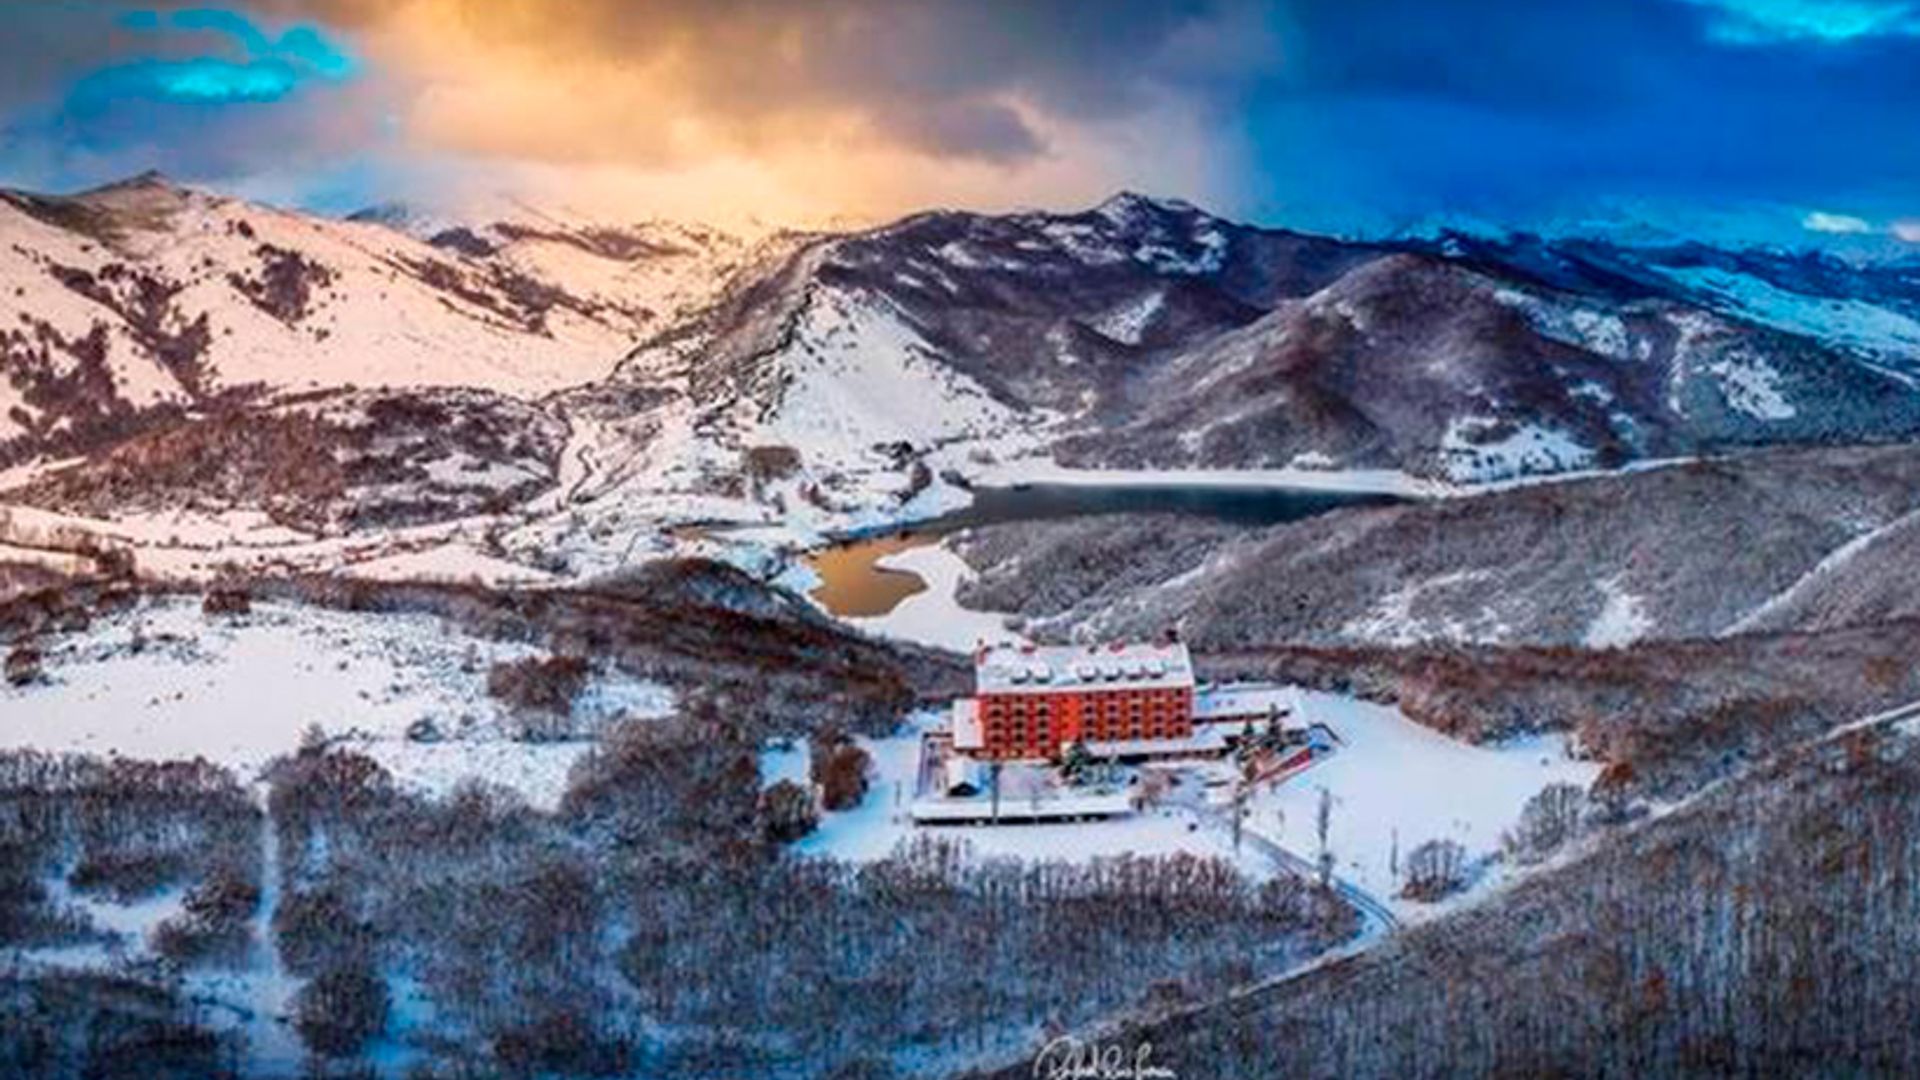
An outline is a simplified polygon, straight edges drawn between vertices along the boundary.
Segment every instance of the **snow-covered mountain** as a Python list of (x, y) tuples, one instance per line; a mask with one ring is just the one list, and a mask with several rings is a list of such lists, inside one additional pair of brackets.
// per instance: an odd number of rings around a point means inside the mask
[(758, 445), (789, 446), (817, 481), (911, 494), (902, 448), (942, 469), (1039, 448), (1072, 465), (1130, 468), (1384, 468), (1467, 483), (1776, 443), (1822, 443), (1902, 437), (1920, 428), (1914, 361), (1899, 330), (1916, 295), (1900, 270), (1746, 253), (1608, 248), (1590, 241), (1484, 240), (1453, 236), (1380, 246), (1234, 225), (1183, 203), (1123, 195), (1081, 215), (927, 213), (870, 233), (822, 238), (748, 273), (700, 320), (639, 350), (612, 382), (684, 391), (684, 398), (650, 402), (650, 433), (692, 431), (715, 466)]
[(148, 175), (69, 198), (0, 192), (0, 367), (0, 460), (89, 450), (153, 422), (264, 393), (355, 387), (459, 387), (527, 397), (601, 377), (642, 336), (666, 324), (729, 273), (739, 242), (706, 230), (542, 232), (505, 224), (484, 243), (426, 242), (377, 223), (333, 220), (285, 212), (177, 187), (157, 175)]
[[(0, 463), (103, 453), (134, 435), (223, 417), (222, 438), (163, 438), (80, 467), (105, 475), (34, 490), (84, 492), (91, 513), (157, 452), (208, 454), (231, 443), (234, 411), (274, 418), (262, 431), (325, 418), (294, 441), (359, 462), (303, 520), (348, 523), (387, 517), (331, 492), (364, 490), (377, 506), (518, 507), (507, 547), (543, 553), (664, 521), (716, 518), (838, 526), (932, 512), (972, 481), (1017, 475), (1024, 461), (1125, 469), (1383, 469), (1464, 484), (1766, 445), (1893, 441), (1920, 429), (1920, 275), (1912, 265), (1669, 243), (1631, 248), (1591, 238), (1448, 233), (1370, 244), (1235, 224), (1182, 202), (1124, 194), (1079, 214), (927, 212), (875, 230), (736, 236), (686, 223), (609, 224), (517, 206), (464, 222), (389, 206), (340, 222), (188, 191), (151, 175), (74, 197), (0, 196)], [(501, 481), (450, 488), (442, 457)], [(432, 416), (464, 416), (469, 435), (439, 445)], [(512, 427), (540, 434), (517, 444), (494, 437)], [(353, 417), (395, 401), (377, 421)]]

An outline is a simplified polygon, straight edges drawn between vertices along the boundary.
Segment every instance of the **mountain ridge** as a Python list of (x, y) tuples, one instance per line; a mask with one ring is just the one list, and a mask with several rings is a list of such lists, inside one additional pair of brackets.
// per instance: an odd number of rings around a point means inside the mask
[[(530, 408), (565, 432), (563, 450), (536, 455), (547, 494), (513, 483), (529, 515), (566, 516), (517, 537), (529, 550), (567, 544), (594, 559), (577, 536), (688, 514), (834, 528), (923, 515), (963, 499), (967, 483), (1020, 460), (1119, 469), (1390, 470), (1460, 486), (1759, 447), (1904, 441), (1920, 430), (1920, 280), (1903, 268), (1689, 246), (1650, 249), (1512, 235), (1362, 242), (1227, 221), (1185, 201), (1123, 192), (1081, 211), (990, 215), (935, 209), (855, 232), (779, 232), (751, 240), (690, 223), (607, 224), (533, 212), (493, 220), (421, 219), (394, 210), (342, 221), (280, 211), (146, 177), (69, 197), (7, 193), (0, 207), (0, 465), (107, 452), (127, 438), (233, 410), (270, 412), (292, 395), (334, 394), (362, 409), (393, 399), (399, 416), (432, 415), (438, 394), (459, 390), (463, 414), (506, 418)], [(404, 462), (468, 452), (408, 443)], [(365, 520), (337, 506), (314, 520)]]

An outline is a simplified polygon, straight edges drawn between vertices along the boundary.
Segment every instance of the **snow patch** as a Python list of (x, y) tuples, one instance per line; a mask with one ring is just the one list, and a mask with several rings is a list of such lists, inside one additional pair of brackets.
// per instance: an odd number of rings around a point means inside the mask
[(1783, 420), (1795, 417), (1797, 410), (1782, 392), (1783, 380), (1779, 372), (1764, 360), (1757, 358), (1727, 358), (1710, 365), (1704, 370), (1718, 378), (1723, 395), (1730, 407), (1761, 420)]
[(1662, 273), (1678, 284), (1703, 292), (1746, 318), (1780, 330), (1876, 354), (1909, 355), (1920, 349), (1920, 321), (1902, 312), (1861, 300), (1806, 295), (1785, 290), (1757, 277), (1713, 267), (1663, 268)]
[(1462, 844), (1473, 861), (1498, 852), (1502, 833), (1515, 824), (1526, 801), (1552, 782), (1571, 782), (1586, 788), (1599, 773), (1598, 764), (1568, 758), (1563, 736), (1537, 736), (1484, 747), (1457, 741), (1407, 719), (1398, 709), (1333, 694), (1300, 691), (1297, 722), (1326, 724), (1343, 743), (1328, 759), (1252, 799), (1247, 827), (1310, 861), (1317, 855), (1315, 821), (1322, 788), (1331, 796), (1329, 847), (1335, 859), (1335, 873), (1405, 912), (1422, 912), (1423, 905), (1396, 899), (1408, 852), (1426, 840), (1450, 839)]
[(1453, 418), (1441, 440), (1440, 453), (1447, 476), (1456, 482), (1468, 483), (1498, 480), (1526, 474), (1563, 472), (1591, 466), (1596, 458), (1592, 450), (1575, 441), (1571, 435), (1538, 424), (1477, 417)]
[(1092, 328), (1109, 339), (1128, 345), (1138, 345), (1144, 333), (1165, 306), (1165, 293), (1161, 290), (1155, 290), (1129, 303), (1114, 309), (1101, 316), (1093, 322)]
[(915, 574), (928, 585), (926, 590), (903, 599), (891, 612), (880, 616), (844, 620), (868, 633), (966, 653), (982, 641), (1025, 640), (1004, 625), (1011, 616), (1002, 613), (982, 612), (962, 607), (956, 598), (957, 588), (974, 572), (960, 557), (940, 544), (929, 544), (888, 555), (876, 561), (876, 567)]
[(1604, 600), (1601, 611), (1590, 625), (1585, 638), (1586, 645), (1591, 648), (1610, 648), (1628, 645), (1644, 637), (1653, 627), (1653, 618), (1646, 612), (1643, 598), (1626, 591), (1622, 583), (1621, 574), (1594, 583)]

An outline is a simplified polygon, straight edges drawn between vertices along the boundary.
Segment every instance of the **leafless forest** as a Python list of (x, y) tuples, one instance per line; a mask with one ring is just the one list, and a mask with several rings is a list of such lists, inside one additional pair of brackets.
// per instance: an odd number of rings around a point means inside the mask
[(1715, 787), (1669, 816), (1604, 834), (1588, 853), (1486, 905), (1401, 935), (1377, 949), (1228, 1004), (1195, 1010), (1121, 1036), (1153, 1042), (1156, 1061), (1184, 1076), (1900, 1075), (1920, 1056), (1920, 990), (1911, 962), (1920, 898), (1920, 742), (1884, 725), (1805, 745), (1735, 782)]
[[(130, 765), (17, 753), (0, 759), (6, 850), (0, 941), (10, 948), (99, 941), (103, 934), (57, 900), (56, 889), (130, 900), (184, 886), (184, 913), (151, 934), (160, 962), (120, 976), (7, 979), (0, 1071), (202, 1075), (242, 1071), (243, 1048), (212, 1033), (172, 988), (176, 971), (244, 962), (268, 948), (301, 986), (295, 1024), (318, 1069), (330, 1057), (352, 1058), (382, 1036), (400, 983), (431, 1000), (446, 1068), (425, 1074), (813, 1075), (825, 1062), (883, 1075), (901, 1056), (939, 1059), (1017, 1050), (1044, 1028), (1079, 1024), (1146, 999), (1192, 1001), (1296, 962), (1353, 934), (1358, 923), (1344, 904), (1290, 877), (1255, 886), (1224, 862), (1181, 855), (1081, 865), (976, 860), (956, 841), (926, 840), (866, 866), (784, 858), (761, 819), (752, 745), (715, 710), (620, 730), (578, 770), (559, 814), (534, 813), (509, 792), (472, 784), (441, 803), (405, 794), (368, 758), (313, 746), (274, 768), (265, 820), (233, 778), (207, 767)], [(279, 897), (265, 917), (269, 940), (251, 938), (261, 894), (264, 828), (277, 839)]]
[[(242, 1076), (257, 1059), (191, 989), (193, 975), (273, 962), (295, 985), (289, 1027), (311, 1074), (354, 1075), (391, 1050), (409, 1015), (430, 1007), (436, 1041), (417, 1076), (635, 1075), (880, 1077), (1015, 1060), (1053, 1033), (1123, 1030), (1184, 1076), (1818, 1072), (1835, 1060), (1887, 1072), (1913, 1059), (1918, 1005), (1903, 956), (1920, 908), (1920, 747), (1894, 724), (1823, 738), (1836, 722), (1915, 697), (1909, 624), (1596, 650), (1474, 647), (1264, 649), (1206, 657), (1210, 675), (1282, 678), (1399, 702), (1414, 719), (1469, 740), (1564, 728), (1610, 767), (1592, 793), (1549, 788), (1514, 828), (1506, 856), (1538, 870), (1513, 890), (1285, 982), (1239, 993), (1352, 939), (1362, 924), (1336, 895), (1287, 875), (1257, 886), (1224, 862), (1184, 855), (1077, 864), (984, 861), (955, 841), (923, 840), (864, 866), (789, 855), (784, 844), (806, 831), (785, 794), (761, 786), (755, 755), (768, 738), (807, 735), (835, 804), (885, 797), (862, 784), (863, 756), (841, 733), (881, 733), (913, 703), (950, 693), (959, 676), (950, 657), (863, 640), (723, 566), (669, 563), (588, 589), (537, 594), (300, 579), (223, 584), (212, 619), (244, 597), (437, 617), (459, 632), (539, 644), (553, 657), (590, 656), (680, 691), (679, 716), (613, 726), (575, 769), (558, 810), (537, 812), (510, 791), (472, 781), (442, 801), (404, 791), (370, 758), (318, 741), (279, 760), (258, 788), (204, 763), (153, 764), (19, 753), (0, 756), (0, 948), (148, 954), (79, 973), (16, 966), (0, 977), (0, 1074)], [(137, 593), (107, 583), (34, 594), (0, 607), (0, 627), (16, 643), (76, 632)], [(496, 668), (490, 691), (535, 713), (565, 697), (577, 665), (544, 660)], [(178, 897), (136, 950), (89, 917), (90, 906)], [(1460, 883), (1458, 858), (1409, 850), (1409, 886), (1442, 898)]]
[[(376, 611), (437, 614), (462, 631), (536, 642), (667, 681), (684, 694), (680, 716), (615, 725), (575, 768), (557, 812), (534, 811), (512, 791), (471, 781), (441, 801), (404, 791), (373, 760), (318, 739), (269, 768), (262, 790), (208, 764), (148, 764), (18, 752), (0, 758), (0, 949), (89, 949), (154, 959), (96, 965), (97, 975), (57, 974), (27, 964), (0, 978), (0, 1074), (243, 1075), (259, 1060), (192, 992), (190, 975), (273, 963), (296, 983), (290, 1025), (311, 1072), (352, 1074), (390, 1048), (408, 1010), (432, 1009), (432, 1064), (410, 1063), (422, 1075), (879, 1075), (1018, 1052), (1043, 1034), (1157, 1002), (1198, 1001), (1349, 940), (1360, 924), (1347, 904), (1290, 876), (1256, 884), (1223, 861), (1184, 855), (1077, 864), (982, 860), (956, 840), (926, 840), (860, 866), (786, 854), (778, 801), (763, 791), (755, 757), (768, 736), (811, 735), (831, 806), (884, 797), (864, 786), (864, 753), (839, 733), (884, 731), (921, 690), (950, 678), (946, 659), (856, 639), (715, 568), (683, 567), (585, 593), (517, 596), (476, 589), (254, 582), (250, 594)], [(70, 632), (129, 596), (102, 585), (14, 604), (6, 614), (20, 639)], [(495, 669), (490, 689), (537, 712), (574, 673), (568, 664), (534, 663)], [(88, 917), (91, 906), (176, 896), (178, 912), (129, 943)]]

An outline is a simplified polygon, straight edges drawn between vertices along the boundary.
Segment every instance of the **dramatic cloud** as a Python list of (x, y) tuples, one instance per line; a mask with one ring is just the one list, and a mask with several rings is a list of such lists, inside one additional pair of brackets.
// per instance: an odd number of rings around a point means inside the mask
[(1658, 205), (1745, 214), (1783, 237), (1842, 237), (1792, 207), (1843, 206), (1879, 221), (1898, 217), (1920, 168), (1920, 142), (1908, 134), (1920, 99), (1920, 0), (1104, 0), (247, 0), (136, 5), (105, 0), (14, 0), (0, 47), (0, 168), (13, 183), (80, 184), (155, 164), (184, 175), (316, 204), (509, 188), (645, 212), (874, 217), (931, 204), (1082, 204), (1123, 186), (1175, 193), (1237, 213), (1332, 229), (1395, 229), (1447, 214), (1529, 223)]
[(1241, 79), (1276, 60), (1272, 54), (1193, 54), (1186, 44), (1229, 22), (1257, 31), (1258, 5), (1197, 0), (1136, 0), (1097, 6), (1074, 0), (842, 0), (826, 4), (781, 0), (389, 0), (264, 0), (251, 6), (265, 17), (320, 22), (354, 36), (378, 63), (412, 85), (397, 105), (423, 138), (455, 148), (532, 157), (655, 162), (711, 153), (716, 147), (758, 148), (865, 140), (936, 156), (1013, 163), (1044, 156), (1047, 123), (1105, 121), (1139, 114), (1202, 82)]
[(200, 34), (212, 38), (201, 46), (217, 55), (191, 55), (181, 59), (148, 58), (99, 70), (79, 82), (69, 96), (66, 111), (106, 110), (130, 99), (150, 99), (189, 104), (280, 101), (309, 81), (340, 81), (353, 75), (355, 62), (319, 32), (309, 27), (295, 27), (273, 38), (242, 17), (225, 11), (191, 10), (164, 17), (152, 11), (135, 11), (120, 19), (120, 25), (152, 36), (151, 47), (177, 49)]
[(286, 23), (270, 29), (245, 14), (228, 10), (182, 8), (163, 10), (84, 0), (19, 0), (7, 11), (7, 35), (0, 43), (0, 100), (0, 159), (13, 181), (42, 187), (94, 183), (155, 166), (195, 180), (238, 181), (277, 170), (328, 168), (381, 146), (381, 93), (361, 84), (359, 63), (343, 43), (320, 25)]
[(1094, 6), (1075, 0), (848, 0), (802, 4), (779, 0), (258, 0), (225, 8), (26, 0), (50, 38), (64, 19), (73, 60), (20, 79), (13, 94), (0, 89), (0, 126), (16, 180), (87, 179), (143, 153), (187, 177), (242, 183), (306, 157), (304, 137), (339, 159), (344, 138), (365, 139), (350, 155), (357, 170), (394, 180), (428, 168), (444, 186), (446, 161), (467, 161), (466, 185), (591, 168), (601, 188), (615, 169), (649, 190), (677, 175), (715, 202), (761, 203), (770, 192), (781, 211), (884, 213), (954, 198), (998, 203), (1094, 199), (1127, 182), (1223, 201), (1238, 181), (1232, 92), (1278, 62), (1269, 9), (1246, 0), (1131, 0)]

